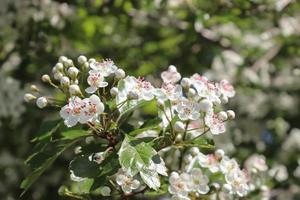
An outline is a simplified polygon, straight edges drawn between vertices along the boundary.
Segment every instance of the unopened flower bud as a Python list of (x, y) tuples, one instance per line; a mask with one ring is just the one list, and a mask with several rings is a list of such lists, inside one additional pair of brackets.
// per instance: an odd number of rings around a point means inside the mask
[(79, 84), (79, 80), (77, 79), (73, 80), (72, 79), (71, 83), (74, 84), (78, 85)]
[(115, 78), (117, 79), (121, 79), (125, 77), (125, 75), (126, 75), (124, 70), (122, 69), (117, 69), (115, 72)]
[(163, 100), (159, 99), (158, 98), (157, 103), (160, 108), (163, 108), (165, 103)]
[(220, 119), (224, 121), (228, 119), (228, 116), (226, 112), (222, 111), (218, 113), (219, 120)]
[(176, 121), (173, 127), (174, 129), (177, 133), (183, 133), (185, 130), (185, 126), (181, 121), (177, 121), (177, 123)]
[(181, 135), (180, 133), (176, 135), (175, 141), (178, 142), (182, 141), (183, 138), (182, 133)]
[(50, 76), (48, 74), (44, 74), (41, 79), (42, 79), (43, 82), (49, 82), (47, 83), (51, 82)]
[(52, 69), (52, 74), (58, 73), (59, 72), (56, 66), (55, 65)]
[(177, 68), (173, 65), (170, 65), (168, 68), (169, 71), (173, 72), (177, 72)]
[(65, 87), (66, 86), (70, 85), (70, 80), (67, 76), (63, 76), (60, 81), (61, 86)]
[(214, 100), (215, 105), (220, 105), (221, 104), (221, 100), (219, 99), (215, 99), (217, 100)]
[(111, 87), (110, 93), (113, 97), (117, 96), (119, 91), (118, 92), (118, 88), (117, 87), (113, 87), (112, 89)]
[(81, 65), (85, 63), (86, 61), (87, 63), (87, 59), (84, 55), (80, 55), (77, 60), (80, 65), (81, 63)]
[(89, 69), (89, 62), (86, 62), (82, 64), (81, 67), (82, 71), (85, 71)]
[(24, 96), (24, 101), (26, 102), (30, 102), (36, 99), (37, 98), (33, 95), (29, 93), (26, 93)]
[(127, 97), (129, 100), (133, 100), (138, 99), (138, 94), (136, 92), (130, 91), (127, 96)]
[(79, 86), (75, 84), (73, 84), (69, 86), (69, 93), (72, 95), (80, 94), (81, 92)]
[(53, 75), (53, 76), (55, 80), (60, 80), (63, 76), (63, 74), (59, 72), (58, 72)]
[(221, 98), (221, 102), (225, 104), (228, 103), (229, 99), (228, 101), (228, 97), (222, 96)]
[(227, 113), (229, 119), (234, 119), (235, 117), (235, 112), (233, 110), (229, 110), (225, 113)]
[(64, 56), (60, 56), (59, 58), (59, 62), (62, 63), (66, 62), (68, 59), (68, 58)]
[(97, 61), (93, 58), (91, 58), (87, 61), (90, 63), (93, 63)]
[(180, 177), (178, 173), (174, 171), (175, 172), (171, 172), (170, 176), (175, 178), (179, 178)]
[(35, 85), (31, 85), (30, 88), (31, 91), (34, 92), (39, 92), (39, 90), (37, 86)]
[(70, 67), (74, 66), (73, 61), (71, 59), (67, 59), (64, 63), (64, 64), (67, 68)]
[(199, 104), (201, 112), (202, 111), (206, 112), (210, 111), (213, 107), (213, 105), (211, 101), (206, 99), (202, 100)]
[(37, 107), (41, 108), (41, 109), (47, 106), (48, 100), (44, 97), (39, 97), (36, 101), (36, 103)]
[(184, 158), (184, 162), (186, 163), (190, 163), (193, 159), (193, 157), (189, 154), (187, 155), (185, 155)]
[(107, 186), (103, 186), (105, 187), (100, 187), (100, 192), (102, 196), (110, 196), (111, 194), (111, 189)]
[(199, 148), (195, 147), (192, 147), (190, 150), (191, 154), (194, 156), (198, 155), (200, 153)]
[(194, 97), (196, 94), (196, 90), (192, 88), (189, 88), (188, 93), (188, 97)]
[(76, 78), (79, 72), (79, 70), (75, 67), (71, 67), (68, 69), (68, 73), (71, 78), (74, 79)]
[(63, 71), (63, 67), (64, 67), (62, 63), (58, 62), (55, 66), (56, 70), (60, 72)]
[(215, 150), (215, 155), (217, 159), (222, 159), (223, 158), (225, 154), (224, 150), (220, 149), (219, 148), (216, 152)]
[(181, 81), (181, 83), (182, 87), (187, 89), (190, 88), (191, 84), (191, 82), (189, 78), (183, 78)]

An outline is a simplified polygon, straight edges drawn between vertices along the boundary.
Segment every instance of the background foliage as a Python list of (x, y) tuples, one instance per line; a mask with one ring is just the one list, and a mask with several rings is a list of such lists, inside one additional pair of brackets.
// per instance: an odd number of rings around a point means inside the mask
[[(40, 74), (47, 73), (56, 62), (58, 56), (63, 55), (74, 58), (81, 54), (98, 58), (110, 58), (134, 75), (146, 76), (151, 80), (170, 64), (176, 65), (181, 73), (188, 75), (195, 72), (204, 73), (214, 79), (228, 78), (237, 88), (237, 94), (230, 107), (237, 111), (237, 120), (220, 140), (219, 145), (242, 162), (253, 153), (260, 153), (266, 155), (269, 166), (281, 169), (280, 173), (275, 174), (272, 194), (274, 199), (299, 199), (300, 191), (300, 159), (299, 155), (300, 145), (299, 113), (300, 77), (300, 14), (300, 3), (296, 0), (213, 0), (209, 1), (193, 0), (82, 0), (67, 1), (59, 0), (1, 0), (0, 5), (0, 151), (0, 196), (7, 200), (16, 199), (20, 193), (19, 184), (29, 169), (23, 164), (25, 157), (29, 155), (33, 145), (29, 142), (38, 131), (43, 118), (52, 118), (54, 113), (52, 109), (42, 112), (34, 106), (24, 105), (22, 100), (24, 92), (32, 82), (47, 91), (47, 87), (39, 82)], [(66, 152), (26, 195), (23, 199), (59, 199), (57, 192), (58, 186), (68, 181), (67, 165), (72, 152)]]

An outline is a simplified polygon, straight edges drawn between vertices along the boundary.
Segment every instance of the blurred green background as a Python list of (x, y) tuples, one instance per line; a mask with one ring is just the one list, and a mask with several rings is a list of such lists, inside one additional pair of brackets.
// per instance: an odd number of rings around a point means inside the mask
[[(230, 80), (236, 87), (238, 93), (228, 107), (236, 111), (237, 119), (231, 124), (227, 133), (217, 138), (217, 144), (242, 162), (250, 155), (257, 153), (265, 155), (271, 169), (276, 169), (281, 171), (273, 175), (272, 199), (300, 199), (300, 106), (299, 102), (300, 86), (300, 2), (296, 0), (174, 0), (45, 0), (0, 0), (0, 199), (10, 200), (17, 199), (20, 193), (19, 184), (30, 170), (23, 163), (34, 145), (29, 141), (36, 134), (43, 119), (53, 116), (54, 110), (49, 109), (41, 111), (33, 105), (23, 104), (23, 96), (31, 84), (37, 84), (46, 93), (52, 90), (40, 82), (40, 76), (45, 73), (49, 73), (61, 54), (74, 59), (81, 54), (99, 59), (110, 58), (132, 75), (145, 76), (151, 81), (171, 64), (176, 65), (181, 74), (188, 75), (197, 72), (216, 80), (223, 78)], [(66, 152), (26, 195), (23, 199), (62, 199), (56, 194), (59, 186), (68, 182), (69, 177), (67, 167), (73, 152)]]

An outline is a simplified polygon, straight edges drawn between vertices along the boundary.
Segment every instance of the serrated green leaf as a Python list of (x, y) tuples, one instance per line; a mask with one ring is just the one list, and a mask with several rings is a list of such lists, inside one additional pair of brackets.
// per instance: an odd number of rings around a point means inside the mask
[(144, 166), (148, 166), (150, 163), (151, 159), (156, 153), (156, 152), (149, 144), (142, 142), (135, 146), (132, 146), (130, 142), (131, 142), (129, 137), (127, 136), (126, 136), (118, 153), (121, 166), (127, 170), (132, 175), (136, 175)]

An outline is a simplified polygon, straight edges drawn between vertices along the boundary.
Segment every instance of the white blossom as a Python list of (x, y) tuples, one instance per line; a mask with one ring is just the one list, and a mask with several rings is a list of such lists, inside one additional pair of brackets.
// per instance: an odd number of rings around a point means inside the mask
[(185, 173), (184, 173), (180, 175), (176, 172), (172, 172), (169, 179), (169, 185), (168, 189), (169, 193), (176, 197), (174, 198), (177, 199), (181, 199), (179, 198), (185, 199), (183, 198), (189, 199), (188, 197), (188, 193), (191, 188), (189, 186), (191, 178), (189, 174)]
[(195, 168), (190, 171), (191, 176), (192, 186), (192, 190), (195, 191), (200, 194), (207, 194), (209, 191), (208, 183), (209, 181), (208, 177), (202, 173), (201, 169), (197, 168)]
[(98, 88), (102, 88), (108, 86), (108, 83), (104, 81), (104, 77), (102, 73), (97, 70), (91, 70), (90, 69), (89, 74), (87, 81), (90, 86), (84, 90), (88, 93), (92, 93), (96, 92)]
[(225, 122), (224, 121), (218, 114), (212, 112), (212, 111), (207, 113), (206, 114), (204, 120), (205, 120), (205, 124), (210, 128), (210, 132), (214, 135), (218, 135), (225, 132), (226, 130)]
[(179, 118), (184, 121), (187, 120), (197, 120), (200, 116), (200, 107), (198, 103), (193, 101), (190, 101), (186, 99), (184, 99), (176, 106), (176, 110), (178, 113)]
[(171, 83), (173, 84), (177, 82), (181, 79), (181, 76), (179, 72), (178, 74), (176, 67), (172, 65), (170, 65), (167, 71), (165, 71), (161, 73), (161, 77), (164, 83)]
[(134, 190), (139, 188), (140, 186), (140, 182), (136, 179), (135, 179), (127, 173), (120, 169), (116, 176), (116, 181), (117, 183), (121, 188), (125, 194), (129, 194)]
[(105, 60), (101, 62), (92, 62), (90, 63), (90, 67), (94, 70), (98, 71), (102, 76), (106, 77), (110, 75), (116, 71), (117, 69), (117, 67), (112, 60)]

